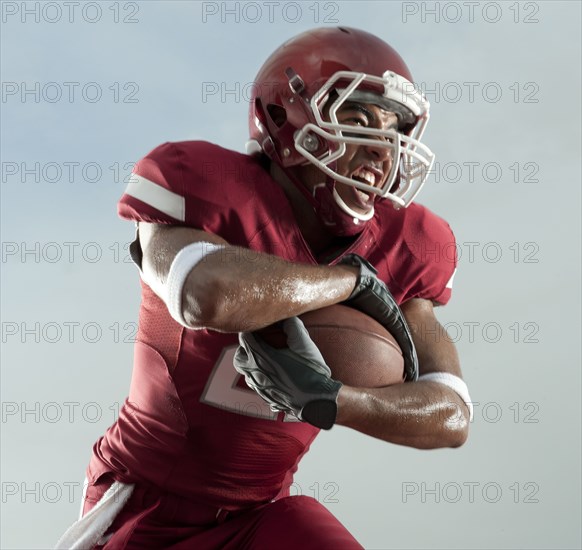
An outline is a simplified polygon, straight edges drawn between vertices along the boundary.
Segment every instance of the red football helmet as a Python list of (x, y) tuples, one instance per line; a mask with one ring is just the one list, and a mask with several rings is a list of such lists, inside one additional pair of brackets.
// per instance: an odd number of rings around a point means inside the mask
[[(311, 162), (327, 175), (326, 180), (311, 193), (286, 170), (290, 177), (311, 202), (322, 219), (334, 233), (345, 235), (361, 232), (362, 224), (373, 216), (374, 210), (362, 215), (348, 207), (335, 190), (335, 182), (341, 182), (390, 200), (398, 207), (406, 207), (412, 202), (424, 184), (434, 160), (434, 155), (420, 140), (429, 118), (429, 103), (415, 87), (409, 70), (396, 51), (374, 35), (352, 28), (338, 27), (312, 30), (291, 39), (276, 50), (263, 65), (254, 82), (249, 115), (250, 140), (246, 146), (250, 154), (262, 152), (284, 169)], [(342, 176), (335, 171), (336, 160), (344, 154), (346, 143), (379, 145), (390, 149), (393, 156), (392, 169), (381, 188)], [(396, 114), (399, 120), (398, 131), (359, 127), (355, 135), (353, 125), (343, 125), (338, 122), (336, 112), (345, 101), (371, 103)]]

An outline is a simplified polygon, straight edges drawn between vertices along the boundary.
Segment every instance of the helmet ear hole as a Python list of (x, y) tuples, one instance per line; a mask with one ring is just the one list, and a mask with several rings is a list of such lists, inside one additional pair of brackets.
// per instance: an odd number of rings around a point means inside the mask
[(261, 99), (257, 97), (257, 98), (254, 99), (255, 114), (261, 124), (264, 125), (266, 124), (265, 115)]
[(274, 124), (279, 128), (285, 124), (287, 120), (286, 110), (282, 106), (275, 104), (269, 104), (267, 107), (267, 111)]

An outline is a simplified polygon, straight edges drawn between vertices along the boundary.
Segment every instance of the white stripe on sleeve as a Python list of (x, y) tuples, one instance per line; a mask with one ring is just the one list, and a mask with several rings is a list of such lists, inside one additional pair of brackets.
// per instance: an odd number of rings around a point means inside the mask
[(180, 221), (185, 221), (185, 198), (137, 174), (131, 174), (125, 193)]

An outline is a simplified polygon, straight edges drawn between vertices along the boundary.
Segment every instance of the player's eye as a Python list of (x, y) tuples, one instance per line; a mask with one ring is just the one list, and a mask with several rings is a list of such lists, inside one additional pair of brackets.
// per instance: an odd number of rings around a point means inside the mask
[(367, 118), (363, 115), (360, 115), (356, 116), (351, 116), (344, 119), (343, 123), (345, 124), (357, 126), (361, 126), (365, 127), (368, 126), (368, 122)]
[(361, 133), (357, 132), (357, 128), (368, 128), (369, 124), (368, 118), (362, 114), (357, 114), (355, 115), (347, 116), (344, 120), (340, 122), (347, 126), (355, 127), (353, 132), (348, 132), (344, 131), (343, 135), (347, 137), (351, 137), (358, 138), (367, 137), (366, 135)]

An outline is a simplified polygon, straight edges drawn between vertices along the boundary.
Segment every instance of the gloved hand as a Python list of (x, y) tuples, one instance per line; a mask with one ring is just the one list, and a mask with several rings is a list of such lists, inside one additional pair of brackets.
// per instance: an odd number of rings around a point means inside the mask
[(359, 267), (360, 273), (354, 290), (350, 296), (343, 304), (362, 311), (383, 325), (394, 337), (402, 351), (405, 364), (405, 379), (415, 381), (418, 377), (418, 358), (407, 323), (400, 309), (385, 284), (376, 277), (377, 272), (375, 268), (363, 258), (355, 254), (349, 254), (342, 258), (339, 264), (349, 265)]
[(342, 384), (331, 378), (331, 371), (325, 362), (319, 350), (310, 337), (302, 321), (296, 316), (283, 321), (283, 329), (287, 337), (287, 348), (277, 349), (267, 344), (259, 334), (247, 332), (238, 334), (240, 345), (234, 357), (234, 365), (237, 372), (244, 375), (247, 385), (254, 390), (271, 405), (271, 409), (291, 413), (299, 419), (322, 429), (330, 429), (335, 422), (337, 411), (337, 396)]

